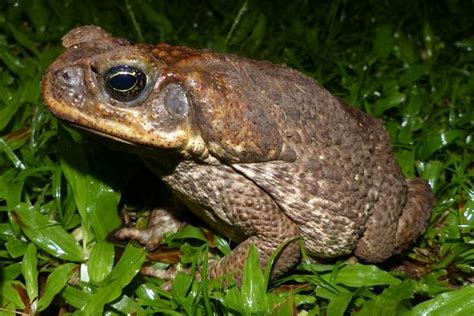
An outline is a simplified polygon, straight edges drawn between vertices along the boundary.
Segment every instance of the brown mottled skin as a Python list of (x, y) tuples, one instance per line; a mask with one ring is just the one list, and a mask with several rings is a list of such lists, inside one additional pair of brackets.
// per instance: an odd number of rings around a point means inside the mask
[[(344, 256), (353, 253), (365, 262), (380, 262), (407, 248), (425, 228), (432, 206), (432, 193), (427, 183), (420, 179), (405, 179), (393, 157), (389, 139), (382, 122), (345, 104), (308, 77), (287, 67), (210, 51), (160, 44), (155, 46), (130, 43), (123, 39), (115, 38), (98, 27), (86, 26), (71, 30), (62, 40), (66, 50), (49, 68), (43, 79), (43, 95), (46, 106), (57, 117), (106, 137), (147, 149), (142, 156), (147, 165), (168, 184), (181, 201), (212, 228), (240, 243), (228, 256), (210, 265), (210, 277), (241, 271), (251, 243), (259, 250), (262, 266), (279, 245), (292, 238), (303, 236), (306, 251), (315, 258)], [(143, 91), (133, 99), (123, 102), (114, 98), (104, 87), (104, 75), (112, 66), (131, 65), (146, 74), (147, 82)], [(296, 242), (290, 242), (275, 262), (272, 275), (279, 276), (299, 261), (300, 253)], [(124, 229), (119, 235), (155, 245), (163, 232), (162, 228), (144, 235), (132, 229)], [(164, 223), (169, 223), (169, 218), (162, 214)]]

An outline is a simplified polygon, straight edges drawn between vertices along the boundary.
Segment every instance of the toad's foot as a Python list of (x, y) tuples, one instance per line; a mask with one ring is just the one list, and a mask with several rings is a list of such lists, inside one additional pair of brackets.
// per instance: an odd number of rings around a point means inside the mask
[(120, 229), (115, 233), (115, 237), (120, 240), (135, 240), (146, 247), (147, 250), (153, 250), (158, 247), (164, 234), (168, 232), (175, 232), (186, 223), (177, 219), (175, 213), (164, 209), (156, 209), (151, 212), (148, 228), (143, 230), (135, 228), (128, 227)]

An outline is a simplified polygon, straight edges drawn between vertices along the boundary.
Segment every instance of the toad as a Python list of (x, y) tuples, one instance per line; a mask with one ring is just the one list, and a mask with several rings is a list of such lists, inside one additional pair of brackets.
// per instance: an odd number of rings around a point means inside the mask
[[(300, 260), (300, 251), (296, 238), (302, 237), (306, 252), (313, 258), (331, 258), (353, 254), (365, 262), (381, 262), (407, 248), (424, 230), (432, 209), (432, 192), (427, 182), (419, 178), (405, 179), (393, 156), (389, 138), (381, 121), (348, 105), (332, 95), (314, 80), (288, 67), (227, 54), (161, 43), (157, 45), (136, 44), (113, 36), (96, 26), (84, 26), (73, 29), (63, 37), (64, 51), (47, 70), (42, 82), (42, 92), (46, 108), (58, 118), (102, 136), (142, 149), (139, 154), (151, 171), (160, 177), (186, 206), (212, 229), (238, 243), (237, 247), (220, 260), (209, 264), (209, 275), (212, 279), (225, 273), (240, 273), (252, 244), (257, 248), (263, 266), (280, 245), (284, 245), (272, 267), (272, 277), (280, 276)], [(148, 245), (155, 246), (169, 221), (169, 213), (160, 212), (165, 224), (152, 220), (160, 229), (150, 230), (144, 236), (129, 228), (119, 232), (122, 236), (135, 238)]]

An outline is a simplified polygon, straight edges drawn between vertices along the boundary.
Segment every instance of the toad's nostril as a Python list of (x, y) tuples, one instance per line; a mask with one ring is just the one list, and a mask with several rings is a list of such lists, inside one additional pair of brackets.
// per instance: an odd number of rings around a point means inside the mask
[(77, 87), (83, 84), (83, 71), (81, 67), (73, 66), (59, 70), (56, 74), (57, 78), (65, 85), (69, 87)]

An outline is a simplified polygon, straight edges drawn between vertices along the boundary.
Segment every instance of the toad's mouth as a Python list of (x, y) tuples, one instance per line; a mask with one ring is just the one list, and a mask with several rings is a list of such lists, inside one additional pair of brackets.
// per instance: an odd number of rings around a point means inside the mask
[(65, 120), (61, 120), (63, 123), (75, 129), (85, 132), (89, 134), (96, 135), (102, 138), (104, 138), (112, 140), (116, 142), (132, 146), (145, 146), (138, 143), (133, 142), (108, 134), (96, 129), (88, 127), (83, 126), (79, 124), (73, 123)]
[(174, 149), (157, 147), (149, 144), (141, 144), (143, 143), (129, 141), (119, 137), (105, 133), (99, 130), (68, 121), (63, 119), (59, 119), (61, 123), (77, 131), (86, 136), (90, 137), (92, 140), (104, 145), (112, 150), (119, 152), (123, 152), (137, 155), (140, 157), (150, 159), (150, 158), (155, 159), (158, 157), (164, 161), (170, 157), (173, 157), (172, 161), (180, 161)]

